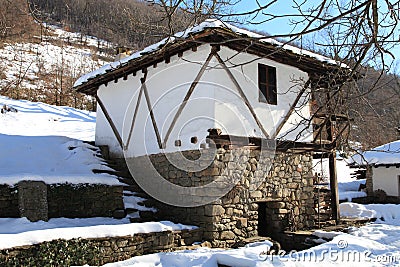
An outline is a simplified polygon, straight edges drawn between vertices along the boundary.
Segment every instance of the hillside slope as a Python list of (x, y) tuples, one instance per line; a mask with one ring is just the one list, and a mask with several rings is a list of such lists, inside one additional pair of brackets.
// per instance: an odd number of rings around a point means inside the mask
[(78, 33), (73, 33), (55, 26), (45, 24), (40, 26), (42, 27), (42, 31), (41, 35), (35, 35), (23, 40), (7, 40), (0, 44), (0, 94), (17, 99), (25, 99), (33, 101), (41, 101), (52, 104), (59, 105), (69, 105), (77, 108), (86, 109), (93, 109), (93, 102), (91, 98), (78, 94), (71, 89), (74, 82), (78, 77), (84, 74), (100, 67), (112, 59), (113, 56), (106, 52), (112, 49), (112, 44), (94, 37), (82, 35)]
[(43, 181), (47, 183), (71, 183), (76, 184), (80, 183), (121, 184), (115, 176), (104, 174), (94, 174), (92, 169), (111, 170), (101, 158), (99, 149), (83, 141), (90, 141), (94, 139), (95, 113), (67, 107), (58, 107), (45, 104), (19, 100), (13, 100), (0, 95), (0, 105), (2, 109), (0, 116), (0, 150), (0, 183), (13, 185), (24, 179)]

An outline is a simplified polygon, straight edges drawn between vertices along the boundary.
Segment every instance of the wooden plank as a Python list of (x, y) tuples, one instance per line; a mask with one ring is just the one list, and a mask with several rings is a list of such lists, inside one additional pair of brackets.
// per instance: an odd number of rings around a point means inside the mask
[[(334, 142), (333, 145), (334, 147), (329, 155), (329, 170), (330, 182), (331, 198), (331, 202), (332, 216), (333, 218), (336, 222), (338, 224), (340, 220), (339, 208), (339, 204), (338, 185), (337, 180), (336, 157), (336, 148), (335, 150), (336, 145)], [(327, 128), (327, 134), (328, 138), (326, 138), (330, 141), (333, 141), (334, 137), (334, 128), (330, 117), (329, 117), (326, 124)], [(330, 108), (328, 105), (328, 109)]]
[(279, 134), (281, 130), (292, 114), (296, 107), (301, 97), (308, 87), (311, 81), (310, 82), (310, 78), (304, 85), (300, 92), (298, 94), (295, 100), (291, 106), (288, 112), (278, 126), (275, 131), (271, 136), (272, 139), (275, 139)]
[(231, 80), (234, 84), (240, 95), (244, 101), (247, 107), (251, 113), (256, 122), (258, 126), (261, 130), (266, 138), (269, 139), (269, 135), (268, 134), (259, 120), (255, 112), (246, 96), (240, 86), (236, 79), (225, 63), (221, 58), (218, 53), (215, 53), (215, 56), (217, 59), (229, 76)]
[(144, 92), (146, 101), (152, 122), (154, 131), (155, 131), (156, 136), (159, 147), (161, 150), (163, 147), (160, 135), (155, 118), (151, 104), (150, 98), (148, 92), (145, 82), (144, 81), (142, 85)]
[(95, 97), (100, 107), (108, 122), (112, 129), (113, 133), (122, 149), (124, 148), (123, 142), (121, 136), (118, 131), (106, 108), (101, 100), (96, 93)]
[(333, 150), (331, 154), (330, 152), (329, 159), (329, 167), (330, 181), (331, 197), (332, 218), (338, 223), (340, 219), (339, 208), (339, 203), (338, 190), (337, 181), (336, 160), (336, 150)]
[(131, 125), (128, 136), (126, 143), (125, 147), (124, 145), (124, 150), (127, 150), (130, 143), (130, 142), (132, 135), (134, 127), (138, 112), (142, 96), (144, 89), (144, 87), (142, 83), (138, 97), (136, 104), (136, 105), (133, 118), (132, 119)]
[(207, 67), (214, 54), (212, 51), (208, 56), (205, 62), (202, 66), (200, 70), (194, 80), (191, 84), (188, 91), (187, 92), (184, 99), (180, 105), (168, 129), (167, 130), (165, 138), (163, 143), (163, 147), (165, 148), (170, 135), (176, 123), (187, 103), (187, 102), (191, 96), (199, 81)]

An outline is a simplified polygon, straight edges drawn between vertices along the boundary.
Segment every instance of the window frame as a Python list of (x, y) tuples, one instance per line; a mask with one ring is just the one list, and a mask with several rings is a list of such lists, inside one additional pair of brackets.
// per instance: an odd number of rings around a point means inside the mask
[(259, 102), (267, 103), (271, 105), (277, 105), (277, 74), (276, 67), (271, 66), (259, 63), (258, 66), (258, 80), (259, 98)]

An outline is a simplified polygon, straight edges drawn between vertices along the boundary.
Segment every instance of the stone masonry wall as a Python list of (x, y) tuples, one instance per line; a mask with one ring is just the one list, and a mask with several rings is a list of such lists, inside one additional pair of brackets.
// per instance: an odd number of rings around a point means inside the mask
[(67, 217), (71, 218), (82, 217), (112, 217), (115, 210), (120, 209), (124, 209), (123, 198), (123, 186), (112, 186), (96, 184), (81, 184), (77, 185), (65, 184), (55, 184), (53, 185), (48, 185), (48, 196), (49, 216), (50, 218), (61, 217)]
[[(45, 185), (44, 190), (47, 190), (47, 199), (41, 202), (48, 202), (41, 204), (47, 205), (46, 210), (47, 214), (46, 218), (69, 217), (69, 218), (84, 217), (112, 217), (115, 210), (124, 209), (123, 198), (123, 186), (112, 186), (96, 184), (80, 184), (76, 185), (70, 184), (53, 184), (51, 185)], [(30, 196), (31, 191), (23, 190), (21, 186), (25, 187), (31, 183), (30, 181), (23, 181), (13, 186), (5, 185), (0, 185), (0, 217), (16, 217), (27, 216), (25, 213), (27, 209), (26, 205), (32, 202), (31, 200), (34, 196)], [(38, 182), (32, 182), (33, 185)]]
[[(220, 199), (210, 204), (198, 207), (190, 208), (176, 207), (157, 202), (160, 218), (188, 224), (197, 225), (204, 230), (204, 236), (205, 240), (211, 241), (213, 246), (220, 247), (228, 247), (242, 239), (258, 235), (265, 235), (274, 237), (274, 233), (290, 230), (300, 230), (310, 228), (314, 225), (314, 211), (312, 161), (312, 155), (308, 153), (304, 154), (296, 154), (277, 152), (275, 157), (257, 150), (250, 150), (246, 148), (228, 149), (219, 148), (211, 165), (201, 171), (193, 172), (178, 169), (166, 159), (175, 156), (169, 154), (167, 158), (164, 154), (151, 155), (150, 157), (155, 167), (161, 175), (173, 183), (187, 187), (203, 185), (222, 177), (228, 180), (234, 178), (238, 181), (231, 191)], [(184, 156), (189, 159), (198, 159), (200, 151), (185, 151)], [(272, 166), (268, 168), (271, 162)]]
[(19, 215), (18, 200), (18, 192), (16, 187), (7, 185), (6, 184), (2, 184), (1, 186), (0, 184), (0, 217), (20, 217)]
[(135, 256), (163, 251), (170, 251), (180, 247), (183, 248), (201, 240), (200, 232), (196, 229), (193, 230), (169, 231), (146, 233), (140, 233), (130, 236), (84, 239), (74, 239), (68, 240), (60, 239), (33, 245), (0, 250), (0, 266), (59, 266), (86, 265), (97, 266), (112, 262), (125, 260)]

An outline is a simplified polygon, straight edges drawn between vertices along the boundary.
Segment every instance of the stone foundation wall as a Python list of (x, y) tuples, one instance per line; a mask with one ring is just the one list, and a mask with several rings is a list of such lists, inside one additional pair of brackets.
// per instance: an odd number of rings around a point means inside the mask
[(56, 184), (52, 185), (48, 185), (48, 194), (47, 198), (48, 202), (49, 218), (62, 217), (74, 218), (91, 217), (112, 217), (115, 210), (124, 209), (123, 198), (123, 190), (122, 186), (112, 186), (96, 184), (81, 184), (77, 185), (65, 184)]
[[(263, 153), (258, 150), (250, 150), (245, 148), (231, 149), (219, 148), (212, 163), (202, 171), (185, 171), (176, 167), (167, 160), (174, 157), (176, 153), (165, 155), (159, 154), (150, 156), (155, 167), (161, 175), (171, 182), (186, 187), (203, 185), (222, 177), (228, 181), (232, 179), (238, 181), (232, 190), (220, 199), (210, 204), (198, 207), (190, 208), (175, 207), (158, 202), (154, 202), (159, 210), (160, 218), (182, 223), (198, 225), (204, 230), (204, 238), (217, 247), (229, 247), (239, 240), (258, 235), (266, 235), (274, 238), (274, 233), (281, 232), (285, 230), (300, 230), (310, 228), (314, 225), (314, 210), (312, 160), (312, 154), (276, 153), (275, 157)], [(185, 151), (184, 155), (188, 160), (199, 158), (199, 151)], [(258, 180), (258, 187), (254, 186)], [(268, 167), (272, 162), (272, 167)]]
[(182, 247), (189, 246), (195, 242), (201, 241), (201, 233), (197, 230), (184, 230), (180, 231), (168, 231), (149, 233), (139, 233), (132, 236), (114, 237), (90, 239), (79, 239), (65, 240), (61, 239), (28, 246), (0, 250), (0, 266), (59, 266), (84, 265), (88, 264), (94, 266), (103, 265), (107, 263), (125, 260), (135, 256), (164, 251), (170, 251)]
[[(60, 184), (46, 185), (42, 182), (30, 181), (23, 181), (13, 186), (5, 185), (0, 185), (0, 217), (16, 217), (27, 216), (31, 221), (46, 220), (49, 218), (66, 217), (70, 218), (83, 217), (112, 217), (115, 210), (124, 209), (123, 198), (123, 186), (113, 186), (93, 184), (80, 184), (76, 185), (68, 184)], [(35, 204), (38, 199), (38, 195), (37, 184), (43, 184), (40, 191), (40, 205)]]
[(0, 217), (9, 217), (13, 218), (20, 217), (18, 205), (18, 191), (16, 187), (7, 185), (6, 184), (2, 184), (1, 186), (0, 184)]

